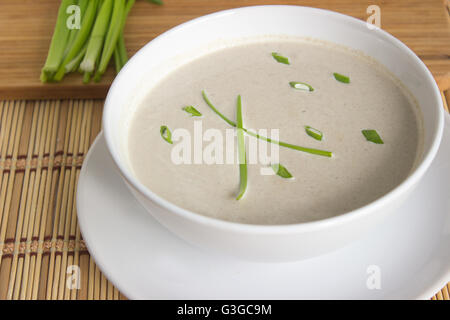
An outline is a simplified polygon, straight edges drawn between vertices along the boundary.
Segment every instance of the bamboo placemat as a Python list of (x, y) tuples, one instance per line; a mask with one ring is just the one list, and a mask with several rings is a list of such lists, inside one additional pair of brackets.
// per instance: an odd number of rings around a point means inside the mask
[[(0, 299), (126, 299), (103, 275), (88, 252), (82, 239), (77, 221), (75, 197), (76, 187), (82, 163), (88, 150), (101, 128), (101, 120), (103, 100), (58, 100), (36, 101), (0, 101)], [(72, 271), (68, 267), (73, 265), (78, 266), (80, 273), (80, 289), (68, 289), (66, 283), (71, 280)], [(450, 283), (432, 298), (449, 300)], [(450, 103), (450, 90), (444, 95)]]
[[(76, 215), (75, 190), (82, 163), (89, 147), (100, 130), (103, 100), (54, 100), (52, 101), (0, 101), (0, 108), (0, 248), (0, 299), (119, 299), (124, 298), (104, 276), (91, 258), (81, 237)], [(79, 266), (80, 276), (80, 289), (68, 289), (66, 282), (74, 272), (67, 273), (67, 267), (72, 265)]]

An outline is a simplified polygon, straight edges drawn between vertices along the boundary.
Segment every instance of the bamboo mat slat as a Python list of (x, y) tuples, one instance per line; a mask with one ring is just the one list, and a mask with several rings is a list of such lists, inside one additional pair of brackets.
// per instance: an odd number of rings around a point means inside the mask
[[(76, 214), (75, 192), (82, 163), (90, 146), (101, 129), (101, 121), (103, 100), (53, 100), (33, 101), (19, 100), (15, 101), (0, 101), (0, 299), (76, 299), (115, 300), (126, 299), (103, 275), (88, 252), (81, 236)], [(74, 271), (70, 266), (77, 266), (80, 275), (79, 289), (70, 289), (67, 285)], [(450, 282), (431, 299), (435, 300), (450, 300)], [(447, 111), (450, 100), (450, 89), (442, 93)]]

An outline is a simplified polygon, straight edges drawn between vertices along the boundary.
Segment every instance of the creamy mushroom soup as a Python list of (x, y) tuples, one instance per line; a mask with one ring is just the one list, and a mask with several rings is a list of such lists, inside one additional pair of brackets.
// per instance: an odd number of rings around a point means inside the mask
[[(273, 39), (265, 41), (251, 41), (210, 52), (181, 66), (167, 75), (151, 88), (139, 104), (130, 124), (128, 143), (131, 166), (137, 178), (155, 194), (180, 207), (202, 215), (229, 221), (252, 224), (290, 224), (312, 221), (336, 216), (363, 206), (381, 197), (397, 186), (410, 174), (420, 153), (422, 141), (421, 116), (414, 99), (386, 69), (374, 60), (352, 50), (317, 41), (290, 39)], [(237, 107), (238, 94), (241, 98), (240, 113)], [(239, 114), (242, 115), (242, 130), (239, 129)], [(242, 132), (244, 139), (240, 144), (238, 138)], [(273, 139), (270, 143), (264, 137)]]

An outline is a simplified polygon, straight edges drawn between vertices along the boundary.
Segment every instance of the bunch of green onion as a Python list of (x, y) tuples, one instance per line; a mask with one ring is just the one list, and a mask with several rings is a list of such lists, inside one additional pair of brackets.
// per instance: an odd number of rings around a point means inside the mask
[[(98, 83), (107, 68), (113, 55), (117, 74), (129, 59), (125, 46), (123, 31), (128, 14), (136, 0), (62, 0), (59, 8), (58, 15), (46, 62), (42, 69), (40, 78), (42, 82), (60, 82), (66, 74), (77, 71), (84, 74), (83, 83), (89, 83), (92, 77)], [(80, 10), (80, 24), (79, 29), (70, 29), (67, 22), (69, 17), (70, 7), (76, 5)], [(162, 4), (161, 0), (152, 0), (151, 2)]]

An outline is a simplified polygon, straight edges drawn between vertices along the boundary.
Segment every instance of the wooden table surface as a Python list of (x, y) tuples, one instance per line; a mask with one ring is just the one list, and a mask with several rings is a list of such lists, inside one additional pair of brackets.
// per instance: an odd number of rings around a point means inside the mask
[[(244, 6), (267, 4), (289, 4), (309, 6), (332, 10), (366, 20), (369, 15), (366, 10), (369, 5), (378, 4), (381, 10), (381, 27), (408, 45), (425, 63), (430, 69), (435, 77), (440, 78), (450, 75), (450, 32), (447, 9), (443, 0), (377, 1), (359, 0), (301, 0), (294, 1), (252, 0), (166, 0), (164, 6), (158, 6), (143, 0), (138, 0), (130, 15), (125, 28), (126, 44), (130, 55), (161, 33), (181, 23), (200, 16), (220, 10)], [(87, 86), (83, 85), (79, 74), (70, 75), (60, 84), (40, 84), (39, 74), (45, 60), (56, 18), (59, 0), (1, 0), (0, 5), (0, 96), (4, 98), (26, 98), (30, 99), (65, 98), (104, 98), (115, 72), (111, 67), (100, 83), (93, 83)]]
[[(114, 76), (114, 69), (110, 69), (100, 83), (83, 85), (79, 75), (72, 75), (59, 84), (40, 84), (39, 79), (40, 70), (45, 60), (58, 8), (59, 0), (0, 0), (0, 7), (0, 299), (125, 299), (103, 275), (88, 252), (82, 239), (76, 217), (75, 194), (77, 180), (86, 152), (100, 130), (103, 100)], [(383, 1), (349, 0), (301, 0), (295, 1), (257, 0), (165, 0), (165, 6), (152, 5), (143, 0), (138, 0), (129, 17), (125, 30), (126, 43), (130, 55), (156, 36), (176, 25), (202, 15), (224, 9), (260, 4), (291, 4), (317, 7), (332, 10), (366, 20), (368, 16), (366, 10), (369, 5), (375, 4), (381, 7), (381, 27), (408, 45), (428, 66), (439, 84), (445, 101), (450, 102), (450, 13), (448, 0), (387, 0)], [(67, 267), (72, 264), (80, 267), (81, 289), (68, 289), (65, 284), (68, 278)], [(433, 297), (433, 299), (449, 299), (450, 283)]]

